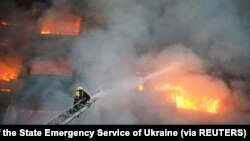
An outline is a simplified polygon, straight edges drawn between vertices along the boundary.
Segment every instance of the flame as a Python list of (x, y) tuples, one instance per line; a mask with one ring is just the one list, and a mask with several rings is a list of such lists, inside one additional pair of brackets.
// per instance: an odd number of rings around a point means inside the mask
[(213, 99), (206, 96), (201, 96), (203, 95), (198, 96), (196, 95), (192, 95), (192, 93), (189, 93), (183, 86), (177, 85), (173, 85), (165, 84), (161, 86), (157, 88), (156, 87), (157, 91), (166, 92), (171, 95), (170, 96), (169, 99), (176, 104), (177, 108), (180, 109), (186, 109), (190, 110), (201, 111), (211, 113), (218, 113), (219, 108), (220, 104), (220, 100), (218, 99)]
[(18, 76), (20, 71), (20, 61), (10, 58), (5, 59), (7, 60), (0, 60), (0, 80), (6, 81), (10, 81), (12, 80), (17, 79)]
[(63, 19), (60, 17), (55, 17), (51, 19), (45, 19), (43, 20), (40, 33), (44, 35), (51, 35), (49, 34), (58, 35), (79, 35), (81, 23), (81, 18), (79, 17), (70, 17)]
[(141, 83), (137, 88), (139, 92), (140, 90), (140, 92), (144, 91), (145, 88), (144, 87)]
[(51, 34), (50, 30), (45, 28), (43, 30), (42, 28), (41, 34)]

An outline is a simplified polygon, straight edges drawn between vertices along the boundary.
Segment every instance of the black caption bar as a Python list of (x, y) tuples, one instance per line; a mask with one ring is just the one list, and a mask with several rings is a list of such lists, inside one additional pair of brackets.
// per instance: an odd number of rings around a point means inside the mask
[(11, 137), (20, 137), (18, 138), (27, 137), (43, 137), (47, 138), (51, 137), (68, 138), (66, 139), (79, 138), (86, 138), (109, 137), (164, 137), (180, 139), (186, 138), (190, 138), (205, 137), (203, 138), (212, 137), (234, 138), (241, 139), (247, 139), (249, 135), (250, 127), (249, 125), (63, 125), (65, 126), (59, 125), (2, 125), (0, 128), (0, 138)]

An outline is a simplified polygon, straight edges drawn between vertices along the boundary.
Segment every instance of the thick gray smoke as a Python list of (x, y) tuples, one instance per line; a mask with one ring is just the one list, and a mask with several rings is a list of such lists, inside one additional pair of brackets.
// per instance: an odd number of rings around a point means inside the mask
[[(224, 104), (224, 109), (230, 109), (229, 116), (225, 121), (228, 123), (248, 123), (248, 118), (249, 104), (242, 105), (238, 103), (247, 103), (247, 100), (241, 100), (248, 96), (249, 73), (247, 69), (250, 65), (247, 60), (249, 60), (249, 13), (242, 8), (242, 3), (235, 0), (191, 0), (187, 1), (183, 0), (146, 0), (92, 0), (89, 4), (94, 10), (94, 16), (100, 19), (104, 18), (105, 27), (102, 29), (96, 29), (82, 35), (74, 44), (74, 49), (71, 55), (74, 61), (76, 69), (86, 77), (85, 82), (79, 83), (86, 86), (92, 90), (109, 88), (108, 94), (97, 102), (83, 117), (83, 119), (78, 119), (75, 124), (154, 124), (169, 123), (167, 124), (184, 123), (191, 123), (208, 122), (200, 119), (197, 116), (187, 119), (178, 114), (175, 108), (170, 105), (158, 105), (157, 95), (152, 94), (140, 95), (131, 89), (127, 88), (112, 90), (121, 81), (125, 81), (136, 74), (135, 66), (139, 64), (143, 64), (142, 69), (146, 70), (150, 72), (150, 66), (156, 66), (158, 70), (162, 69), (159, 65), (166, 67), (175, 61), (185, 64), (181, 72), (191, 72), (191, 76), (186, 77), (178, 83), (186, 83), (191, 86), (197, 83), (206, 85), (208, 89), (218, 89), (219, 95), (230, 99), (240, 105), (236, 108), (229, 104)], [(174, 73), (180, 70), (179, 68), (168, 75), (181, 76)], [(222, 120), (215, 120), (214, 123), (222, 123)], [(201, 87), (206, 87), (197, 85), (197, 90)], [(210, 85), (212, 82), (216, 87)], [(130, 80), (126, 83), (132, 83)]]
[[(46, 10), (36, 19), (30, 18), (25, 10), (21, 8), (13, 2), (8, 2), (9, 9), (17, 9), (17, 13), (9, 14), (26, 23), (33, 21), (40, 27), (44, 19), (62, 15), (62, 18), (80, 15), (84, 17), (83, 22), (82, 34), (75, 38), (60, 37), (47, 39), (31, 34), (32, 40), (25, 44), (21, 49), (16, 49), (25, 64), (29, 64), (38, 60), (48, 62), (53, 59), (69, 61), (71, 66), (76, 70), (76, 79), (67, 81), (62, 80), (67, 78), (62, 78), (58, 81), (52, 81), (47, 77), (32, 78), (25, 81), (24, 91), (17, 95), (26, 94), (18, 100), (18, 103), (10, 106), (5, 119), (11, 123), (18, 119), (19, 107), (30, 109), (44, 111), (44, 113), (35, 114), (27, 121), (26, 115), (22, 117), (26, 124), (40, 124), (51, 117), (51, 113), (45, 112), (51, 110), (58, 114), (58, 107), (53, 107), (56, 105), (63, 109), (73, 104), (73, 98), (72, 94), (73, 88), (79, 85), (92, 95), (102, 97), (92, 105), (85, 113), (75, 120), (71, 124), (179, 124), (186, 123), (190, 124), (197, 123), (249, 123), (250, 110), (249, 95), (250, 74), (248, 70), (250, 66), (249, 34), (250, 15), (248, 11), (250, 2), (235, 0), (117, 0), (54, 0), (45, 4), (41, 1), (37, 1), (32, 4)], [(163, 81), (172, 84), (178, 84), (183, 86), (196, 97), (203, 96), (209, 96), (223, 100), (221, 114), (213, 115), (196, 112), (179, 112), (174, 104), (166, 101), (164, 96), (147, 87), (155, 86)], [(145, 92), (139, 92), (136, 87), (146, 78)], [(17, 48), (20, 42), (27, 39), (15, 38)], [(42, 94), (35, 98), (34, 93)], [(57, 22), (58, 26), (63, 23)], [(19, 35), (14, 32), (15, 37)], [(137, 76), (138, 73), (144, 76)]]

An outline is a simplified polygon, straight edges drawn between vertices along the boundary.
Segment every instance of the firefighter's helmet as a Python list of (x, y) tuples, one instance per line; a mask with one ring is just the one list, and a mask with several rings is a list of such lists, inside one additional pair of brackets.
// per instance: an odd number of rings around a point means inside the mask
[(75, 97), (80, 97), (81, 96), (81, 92), (79, 91), (83, 91), (83, 88), (79, 86), (79, 88), (78, 86), (75, 92)]
[(84, 90), (83, 89), (83, 88), (79, 86), (80, 87), (77, 87), (76, 91)]

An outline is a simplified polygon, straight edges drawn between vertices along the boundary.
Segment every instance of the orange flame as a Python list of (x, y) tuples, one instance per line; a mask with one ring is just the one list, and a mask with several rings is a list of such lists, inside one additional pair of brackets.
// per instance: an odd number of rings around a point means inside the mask
[(219, 108), (220, 104), (220, 100), (218, 99), (212, 99), (205, 96), (198, 96), (196, 95), (194, 96), (190, 93), (183, 87), (178, 85), (173, 85), (165, 84), (157, 88), (156, 87), (157, 91), (166, 92), (170, 94), (170, 100), (175, 103), (178, 109), (185, 109), (198, 111), (202, 111), (210, 113), (218, 113)]
[(50, 30), (45, 28), (43, 28), (41, 32), (41, 34), (51, 34)]
[(0, 60), (0, 80), (6, 81), (10, 81), (16, 79), (17, 79), (18, 76), (20, 71), (20, 61), (9, 58), (6, 59), (8, 60)]
[(52, 34), (55, 35), (79, 35), (81, 22), (81, 18), (80, 17), (74, 18), (71, 17), (66, 19), (56, 18), (50, 19), (46, 19), (43, 21), (40, 33), (46, 35)]

